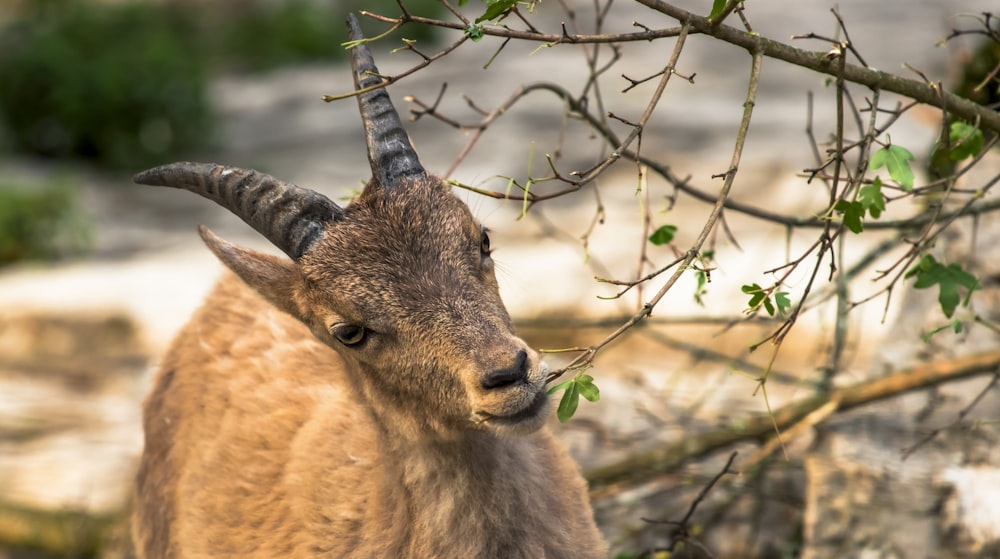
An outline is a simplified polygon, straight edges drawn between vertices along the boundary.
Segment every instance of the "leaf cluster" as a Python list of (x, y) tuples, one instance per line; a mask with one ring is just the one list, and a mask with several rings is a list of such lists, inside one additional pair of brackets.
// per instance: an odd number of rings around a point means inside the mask
[(671, 225), (663, 225), (655, 230), (647, 239), (654, 245), (659, 246), (666, 245), (672, 242), (677, 231), (677, 226)]
[(834, 205), (834, 210), (842, 214), (844, 225), (855, 234), (860, 234), (864, 229), (863, 220), (866, 212), (874, 219), (878, 219), (885, 210), (886, 206), (886, 201), (881, 191), (882, 183), (880, 177), (875, 177), (871, 184), (863, 186), (858, 190), (857, 200), (852, 201), (840, 200)]
[(560, 422), (567, 422), (575, 413), (579, 404), (579, 399), (581, 396), (591, 402), (597, 402), (600, 398), (600, 392), (597, 386), (593, 382), (593, 376), (586, 374), (580, 374), (573, 378), (558, 384), (549, 389), (548, 394), (553, 394), (559, 391), (564, 391), (557, 409), (557, 416)]
[(750, 313), (756, 312), (762, 307), (771, 316), (787, 316), (791, 308), (791, 302), (788, 292), (774, 292), (772, 297), (772, 293), (775, 289), (764, 289), (757, 283), (743, 285), (741, 288), (742, 292), (750, 296), (745, 312)]

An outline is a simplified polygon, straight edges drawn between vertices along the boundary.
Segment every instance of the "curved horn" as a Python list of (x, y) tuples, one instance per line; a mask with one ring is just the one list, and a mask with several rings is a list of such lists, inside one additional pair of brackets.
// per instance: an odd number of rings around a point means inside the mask
[(181, 162), (161, 166), (141, 172), (132, 178), (136, 184), (173, 187), (188, 190), (214, 201), (239, 217), (293, 259), (298, 259), (321, 233), (326, 222), (339, 219), (343, 214), (343, 210), (322, 194), (277, 179), (259, 172), (214, 164)]
[[(400, 178), (407, 177), (424, 176), (426, 172), (421, 164), (405, 130), (385, 88), (383, 87), (358, 95), (358, 102), (365, 130), (368, 147), (368, 155), (375, 183), (387, 187), (392, 187)], [(369, 48), (364, 44), (358, 44), (351, 49), (351, 61), (356, 89), (362, 89), (382, 83)], [(360, 41), (364, 38), (357, 20), (353, 14), (349, 14), (347, 21), (350, 41)]]

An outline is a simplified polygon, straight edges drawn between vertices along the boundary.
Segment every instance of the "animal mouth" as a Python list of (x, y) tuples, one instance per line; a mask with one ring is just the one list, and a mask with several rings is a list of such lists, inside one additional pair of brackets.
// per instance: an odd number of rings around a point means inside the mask
[(482, 411), (476, 412), (476, 423), (487, 423), (495, 425), (503, 425), (507, 426), (514, 425), (537, 418), (547, 406), (547, 394), (545, 390), (540, 390), (528, 406), (514, 413), (507, 415), (497, 415)]

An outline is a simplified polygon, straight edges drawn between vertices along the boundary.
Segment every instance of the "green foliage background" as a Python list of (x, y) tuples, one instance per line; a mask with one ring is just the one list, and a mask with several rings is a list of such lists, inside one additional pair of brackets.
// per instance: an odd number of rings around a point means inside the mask
[(74, 192), (68, 183), (59, 181), (49, 184), (22, 184), (0, 183), (0, 267), (19, 261), (32, 260), (47, 260), (76, 253), (86, 248), (91, 236), (90, 223), (79, 209)]
[[(156, 2), (152, 1), (36, 0), (0, 7), (0, 61), (0, 150), (45, 158), (57, 164), (66, 160), (80, 161), (117, 172), (127, 172), (192, 156), (209, 148), (214, 139), (216, 119), (208, 90), (211, 75), (268, 71), (284, 65), (327, 62), (344, 57), (346, 12), (367, 9), (390, 14), (399, 7), (391, 0), (288, 0), (281, 2), (242, 0)], [(80, 252), (88, 245), (87, 221), (74, 196), (73, 178), (67, 175), (59, 185), (0, 183), (0, 266), (23, 260), (51, 259)], [(407, 3), (410, 8), (423, 15), (436, 15), (443, 7), (434, 0)], [(431, 40), (432, 27), (408, 26), (400, 35), (421, 40)], [(373, 34), (379, 25), (363, 21)]]
[(43, 7), (10, 25), (0, 37), (0, 114), (14, 150), (52, 157), (80, 156), (108, 166), (120, 168), (142, 166), (160, 157), (203, 146), (211, 135), (212, 118), (206, 92), (207, 65), (199, 54), (200, 45), (196, 37), (185, 37), (184, 30), (192, 26), (192, 14), (170, 8), (130, 3), (98, 8), (83, 1), (54, 6), (44, 2)]
[[(49, 0), (30, 3), (0, 33), (0, 121), (10, 149), (43, 156), (83, 158), (105, 167), (132, 170), (197, 152), (212, 142), (214, 118), (207, 89), (210, 74), (266, 71), (282, 65), (330, 61), (344, 56), (344, 20), (348, 11), (362, 9), (381, 10), (391, 14), (396, 4), (388, 0), (333, 2), (290, 0), (283, 2), (253, 2), (230, 0), (210, 3), (190, 2), (100, 2), (84, 0)], [(432, 15), (442, 8), (439, 3), (427, 0), (415, 4), (418, 12)], [(419, 26), (404, 30), (410, 38), (427, 39), (432, 29)]]

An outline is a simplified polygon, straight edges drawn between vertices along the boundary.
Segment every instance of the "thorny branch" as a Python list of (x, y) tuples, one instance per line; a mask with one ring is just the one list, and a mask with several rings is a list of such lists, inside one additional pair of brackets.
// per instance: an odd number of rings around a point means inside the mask
[[(754, 33), (734, 28), (708, 18), (699, 16), (660, 0), (634, 0), (639, 3), (681, 22), (683, 26), (632, 33), (584, 35), (562, 33), (554, 34), (515, 30), (508, 27), (481, 26), (484, 35), (540, 42), (552, 46), (564, 44), (621, 43), (652, 40), (680, 35), (685, 26), (690, 26), (691, 31), (708, 35), (747, 50), (760, 50), (765, 57), (778, 59), (820, 73), (836, 76), (838, 70), (823, 53), (799, 49)], [(979, 123), (985, 129), (1000, 134), (1000, 113), (921, 82), (867, 67), (848, 64), (843, 68), (843, 76), (846, 81), (899, 94), (923, 103), (951, 111), (962, 118)], [(468, 26), (468, 22), (452, 22), (418, 16), (405, 12), (400, 17), (389, 17), (369, 12), (360, 12), (365, 16), (397, 26), (410, 22), (464, 31)]]
[[(616, 339), (633, 326), (652, 313), (652, 310), (674, 284), (690, 263), (697, 257), (702, 246), (721, 215), (722, 209), (722, 202), (728, 196), (742, 151), (742, 138), (738, 136), (737, 145), (727, 178), (716, 208), (707, 220), (702, 232), (692, 247), (681, 261), (676, 271), (652, 298), (643, 305), (639, 311), (603, 340), (585, 350), (565, 367), (550, 373), (547, 382), (554, 380), (569, 370), (589, 367), (598, 352)], [(624, 150), (639, 133), (651, 115), (656, 102), (662, 94), (680, 55), (686, 35), (687, 26), (685, 25), (675, 45), (673, 53), (656, 91), (637, 125), (614, 153), (601, 164), (586, 173), (584, 179), (588, 176), (595, 177), (600, 170), (613, 162), (620, 150)], [(756, 91), (756, 80), (755, 76), (759, 76), (759, 57), (755, 57), (750, 90), (746, 107), (745, 116), (740, 128), (743, 139), (749, 126), (749, 114), (752, 110), (753, 101)]]
[[(948, 110), (967, 120), (980, 122), (983, 128), (1000, 134), (1000, 114), (987, 108), (953, 94), (945, 92), (919, 81), (907, 79), (882, 71), (846, 64), (842, 72), (846, 81), (899, 94), (923, 103)], [(811, 52), (795, 48), (780, 42), (724, 25), (715, 25), (711, 20), (696, 15), (660, 0), (635, 0), (643, 5), (680, 21), (688, 22), (694, 30), (711, 36), (717, 39), (748, 49), (759, 48), (766, 57), (779, 59), (814, 71), (836, 77), (837, 69), (822, 53)]]
[(840, 412), (913, 391), (994, 371), (1000, 366), (1000, 351), (993, 351), (950, 360), (944, 360), (918, 365), (913, 368), (838, 389), (829, 394), (818, 393), (774, 410), (770, 417), (766, 415), (752, 416), (737, 427), (728, 425), (699, 434), (695, 437), (687, 436), (676, 443), (632, 455), (620, 461), (584, 472), (591, 486), (591, 497), (597, 499), (627, 487), (636, 486), (676, 469), (680, 465), (741, 442), (767, 441), (773, 433), (773, 424), (777, 424), (784, 432), (811, 414), (835, 401)]
[[(828, 56), (837, 59), (836, 92), (836, 118), (832, 152), (825, 162), (818, 161), (820, 168), (832, 167), (832, 176), (821, 176), (829, 191), (829, 199), (825, 216), (831, 215), (839, 204), (852, 201), (861, 185), (870, 157), (870, 150), (878, 135), (876, 121), (880, 90), (872, 90), (869, 126), (865, 129), (855, 104), (847, 89), (844, 77), (848, 52), (864, 63), (863, 59), (850, 41), (849, 34), (838, 11), (834, 8), (833, 13), (845, 38), (839, 41), (825, 39), (835, 44)], [(828, 359), (823, 368), (822, 389), (830, 390), (833, 378), (839, 371), (847, 336), (847, 318), (848, 296), (846, 275), (837, 269), (837, 260), (843, 261), (846, 223), (842, 222), (835, 224), (829, 219), (825, 219), (825, 226), (816, 241), (798, 258), (771, 272), (783, 271), (768, 291), (768, 295), (784, 285), (793, 272), (815, 250), (815, 262), (800, 298), (785, 321), (767, 338), (751, 347), (758, 347), (769, 340), (774, 343), (776, 353), (806, 306), (822, 265), (829, 260), (829, 280), (835, 282), (837, 310)], [(846, 157), (848, 149), (845, 145), (845, 122), (849, 106), (862, 140), (851, 144), (850, 149), (858, 148), (856, 167), (851, 172)], [(766, 382), (769, 369), (758, 379), (762, 386)], [(813, 151), (819, 161), (819, 146), (813, 142)], [(812, 121), (807, 126), (807, 135), (811, 138)], [(842, 177), (846, 183), (841, 187)]]
[[(786, 263), (766, 272), (775, 276), (769, 294), (784, 284), (794, 270), (811, 260), (801, 298), (768, 339), (779, 345), (801, 314), (832, 298), (837, 304), (837, 319), (825, 366), (825, 393), (815, 396), (828, 405), (790, 417), (785, 409), (772, 413), (766, 431), (803, 429), (844, 408), (845, 390), (833, 390), (832, 378), (843, 366), (847, 335), (846, 314), (857, 306), (882, 295), (888, 299), (908, 269), (959, 217), (977, 217), (1000, 209), (1000, 200), (984, 199), (1000, 178), (987, 178), (982, 186), (959, 186), (958, 181), (980, 166), (1000, 137), (1000, 114), (947, 92), (937, 83), (920, 74), (915, 80), (872, 69), (853, 43), (839, 11), (831, 11), (839, 26), (836, 40), (811, 32), (796, 38), (819, 40), (832, 45), (832, 50), (816, 52), (792, 47), (754, 33), (739, 1), (730, 1), (715, 19), (703, 18), (660, 0), (635, 0), (642, 5), (678, 20), (680, 27), (654, 29), (635, 23), (640, 32), (608, 33), (605, 25), (611, 2), (598, 9), (592, 33), (582, 33), (570, 3), (561, 1), (567, 17), (558, 33), (542, 32), (516, 8), (502, 26), (482, 25), (482, 34), (510, 40), (538, 41), (548, 46), (575, 45), (584, 51), (588, 78), (580, 93), (574, 93), (561, 84), (543, 82), (521, 85), (491, 111), (466, 98), (468, 105), (481, 116), (479, 122), (459, 122), (440, 109), (445, 87), (432, 104), (413, 98), (413, 119), (428, 116), (468, 133), (468, 139), (446, 175), (450, 177), (496, 121), (533, 93), (548, 91), (564, 105), (565, 119), (581, 120), (603, 144), (591, 167), (570, 172), (559, 169), (564, 130), (554, 156), (547, 156), (548, 175), (530, 178), (523, 184), (508, 177), (498, 177), (508, 186), (501, 190), (452, 182), (457, 186), (491, 197), (519, 201), (526, 212), (540, 202), (574, 193), (591, 184), (599, 207), (582, 240), (586, 252), (588, 236), (604, 215), (597, 180), (620, 159), (635, 163), (640, 178), (649, 174), (665, 180), (674, 190), (670, 205), (679, 193), (712, 205), (712, 211), (694, 242), (666, 265), (633, 280), (602, 280), (625, 288), (616, 295), (673, 271), (656, 293), (627, 318), (601, 324), (618, 327), (595, 345), (568, 349), (579, 353), (567, 366), (551, 374), (549, 381), (564, 373), (589, 367), (599, 352), (636, 325), (650, 321), (653, 310), (684, 272), (691, 270), (728, 214), (738, 213), (787, 228), (789, 240), (793, 231), (817, 230), (815, 240), (794, 258), (789, 248)], [(836, 128), (830, 141), (820, 141), (812, 131), (811, 102), (807, 135), (815, 155), (815, 167), (803, 170), (803, 178), (823, 184), (827, 195), (824, 209), (797, 215), (776, 212), (761, 204), (730, 198), (748, 129), (763, 59), (779, 59), (835, 78)], [(678, 57), (689, 34), (700, 33), (747, 50), (753, 58), (745, 105), (729, 168), (718, 175), (724, 181), (718, 193), (691, 177), (676, 175), (661, 157), (642, 153), (642, 135), (671, 75), (693, 80), (676, 72)], [(873, 150), (886, 143), (888, 130), (920, 102), (940, 108), (945, 129), (950, 120), (965, 119), (985, 134), (985, 147), (973, 157), (957, 165), (952, 175), (904, 190), (895, 184), (883, 184), (888, 202), (933, 195), (938, 202), (901, 219), (864, 221), (864, 230), (896, 231), (863, 257), (847, 263), (844, 259), (851, 234), (835, 209), (839, 202), (852, 202), (861, 188), (872, 185), (868, 166)], [(599, 79), (621, 59), (623, 43), (677, 37), (672, 56), (664, 67), (625, 77), (625, 93), (659, 79), (641, 117), (616, 116), (605, 107)], [(412, 22), (464, 31), (461, 39), (435, 55), (425, 55), (408, 42), (404, 47), (422, 58), (415, 68), (383, 80), (384, 87), (441, 58), (463, 42), (471, 22), (452, 8), (458, 22), (415, 16), (404, 9), (400, 17), (365, 14), (394, 26)], [(877, 271), (883, 288), (863, 299), (852, 298), (847, 283), (898, 246), (907, 249), (889, 267)], [(889, 109), (882, 107), (885, 92), (908, 97)], [(531, 185), (548, 180), (558, 187), (538, 192)], [(726, 323), (727, 329), (737, 322), (762, 318), (751, 314)], [(615, 133), (621, 122), (629, 128), (624, 138)], [(986, 36), (992, 31), (990, 15), (986, 13)], [(851, 89), (856, 84), (864, 87), (864, 98)], [(724, 24), (738, 17), (741, 29)], [(829, 287), (812, 290), (827, 278)], [(644, 248), (640, 253), (640, 263), (646, 262)], [(954, 31), (946, 40), (967, 32)], [(611, 55), (601, 64), (602, 51)], [(724, 230), (735, 245), (735, 236)]]
[[(644, 79), (625, 78), (632, 84), (627, 89), (654, 77), (663, 76), (640, 121), (632, 125), (629, 135), (623, 140), (618, 140), (603, 117), (598, 117), (587, 110), (585, 93), (577, 98), (555, 84), (542, 83), (521, 87), (504, 103), (485, 115), (482, 121), (473, 125), (462, 124), (443, 115), (437, 109), (440, 98), (429, 106), (418, 100), (413, 101), (422, 109), (413, 111), (415, 119), (426, 114), (431, 115), (455, 127), (470, 129), (474, 132), (449, 171), (451, 173), (476, 144), (493, 121), (508, 110), (518, 101), (534, 91), (547, 90), (556, 94), (566, 103), (568, 111), (581, 117), (615, 147), (605, 158), (585, 172), (561, 173), (550, 158), (549, 163), (552, 174), (547, 177), (530, 179), (529, 184), (523, 186), (508, 178), (508, 189), (501, 192), (465, 185), (458, 185), (478, 193), (498, 198), (518, 198), (523, 200), (525, 212), (535, 203), (575, 192), (595, 178), (618, 159), (630, 159), (668, 180), (675, 188), (697, 199), (715, 204), (720, 198), (703, 192), (690, 184), (689, 178), (679, 179), (665, 166), (627, 148), (638, 138), (670, 75), (675, 72), (673, 61), (666, 69)], [(873, 89), (874, 101), (869, 103), (870, 121), (867, 131), (859, 141), (846, 144), (842, 126), (844, 115), (843, 102), (849, 101), (860, 130), (861, 121), (851, 97), (846, 95), (844, 84), (851, 79), (852, 67), (846, 63), (846, 53), (850, 52), (865, 66), (864, 59), (851, 42), (849, 34), (838, 11), (832, 10), (846, 39), (835, 42), (835, 56), (831, 57), (829, 53), (823, 56), (827, 70), (838, 78), (838, 130), (835, 136), (838, 145), (834, 155), (812, 172), (813, 176), (832, 181), (830, 208), (837, 201), (844, 200), (862, 184), (870, 183), (864, 177), (870, 147), (875, 138), (886, 130), (912, 104), (892, 112), (892, 117), (880, 127), (876, 126), (875, 116), (880, 110), (877, 105), (881, 84)], [(835, 239), (841, 239), (844, 224), (835, 220), (828, 209), (824, 214), (799, 217), (782, 215), (721, 197), (723, 207), (776, 223), (781, 223), (795, 228), (816, 227), (823, 229), (826, 241), (814, 246), (819, 249), (817, 265), (830, 250)], [(916, 255), (933, 240), (930, 226), (943, 218), (947, 222), (962, 215), (974, 215), (1000, 208), (1000, 202), (994, 200), (983, 203), (967, 204), (959, 210), (952, 210), (942, 217), (943, 205), (936, 207), (937, 214), (918, 214), (910, 218), (883, 222), (873, 221), (866, 224), (869, 229), (906, 229), (923, 228), (924, 234), (918, 242), (913, 243), (909, 255)], [(769, 41), (754, 35), (748, 35), (720, 24), (724, 16), (712, 22), (712, 28), (724, 40), (758, 49), (765, 57), (781, 50)], [(674, 52), (679, 52), (690, 25), (702, 32), (704, 21), (693, 15), (658, 1), (640, 2), (685, 23), (676, 34), (679, 38)], [(860, 150), (856, 169), (847, 175), (848, 185), (841, 189), (836, 186), (841, 177), (840, 166), (846, 151), (856, 148)], [(530, 29), (522, 33), (515, 32), (507, 26), (490, 32), (506, 38), (539, 39), (542, 35), (521, 16)], [(418, 17), (406, 12), (404, 7), (404, 13), (400, 18), (372, 17), (398, 25), (409, 21), (459, 28), (458, 24), (448, 25), (444, 22)], [(608, 35), (592, 36), (566, 34), (565, 27), (559, 36), (543, 37), (559, 43), (568, 39), (575, 42), (600, 44)], [(587, 87), (596, 86), (596, 76), (605, 71), (618, 59), (619, 51), (615, 48), (613, 59), (600, 69), (596, 68), (596, 50), (588, 53), (588, 63), (591, 74)], [(566, 183), (566, 188), (540, 195), (529, 189), (531, 183), (554, 180)], [(617, 35), (621, 42), (653, 38), (647, 29), (645, 33)], [(668, 266), (630, 283), (613, 281), (630, 287), (657, 276), (673, 266)], [(944, 104), (951, 100), (934, 84), (928, 84)], [(958, 171), (956, 177), (975, 166), (985, 149), (974, 160)], [(925, 187), (914, 188), (914, 194), (935, 188), (933, 182)], [(440, 57), (441, 53), (433, 57), (423, 56), (423, 66)], [(567, 8), (571, 23), (576, 28), (575, 13)], [(829, 176), (822, 171), (829, 164), (833, 164), (833, 173)], [(954, 188), (955, 176), (945, 181), (949, 188)], [(676, 264), (690, 264), (688, 257), (682, 257)], [(780, 340), (788, 329), (776, 333), (775, 340)], [(510, 186), (517, 187), (520, 193), (515, 195), (510, 192)], [(833, 41), (815, 34), (804, 36)], [(388, 77), (386, 83), (394, 82), (400, 76)], [(784, 276), (798, 265), (793, 262)], [(465, 26), (469, 23), (456, 12)], [(997, 141), (995, 136), (989, 140), (991, 145)], [(794, 323), (795, 313), (787, 326)], [(741, 13), (745, 26), (750, 27)], [(755, 40), (748, 44), (748, 37)]]
[[(501, 27), (483, 26), (482, 31), (484, 35), (547, 43), (552, 45), (565, 44), (600, 44), (619, 43), (639, 41), (649, 41), (662, 38), (675, 37), (681, 33), (682, 27), (674, 27), (654, 30), (650, 29), (640, 32), (617, 34), (569, 34), (565, 33), (555, 34), (547, 34), (534, 31), (518, 31), (505, 26)], [(395, 18), (369, 12), (363, 10), (361, 14), (373, 19), (398, 26), (410, 22), (464, 31), (468, 26), (467, 22), (462, 23), (445, 21), (408, 14)]]
[[(410, 98), (420, 109), (415, 116), (430, 115), (458, 129), (475, 131), (446, 175), (453, 172), (491, 124), (529, 94), (541, 91), (551, 92), (567, 104), (567, 109), (581, 118), (612, 145), (620, 145), (621, 141), (608, 127), (592, 114), (567, 90), (556, 84), (541, 82), (521, 86), (506, 100), (477, 123), (460, 123), (441, 114), (437, 109), (437, 104), (429, 105), (418, 99)], [(772, 223), (800, 229), (815, 228), (825, 229), (832, 222), (839, 227), (840, 223), (836, 218), (825, 214), (796, 216), (779, 213), (728, 198), (724, 203), (725, 209)], [(639, 163), (670, 183), (674, 188), (698, 201), (714, 204), (718, 198), (695, 185), (691, 177), (679, 177), (664, 163), (627, 149), (615, 152), (620, 159)], [(506, 191), (496, 191), (459, 183), (455, 185), (478, 194), (498, 199), (510, 199), (524, 202), (530, 205), (576, 192), (584, 185), (579, 172), (569, 176), (558, 174), (548, 178), (568, 183), (568, 188), (542, 195), (521, 189), (519, 195)], [(947, 219), (986, 214), (1000, 209), (1000, 200), (983, 200), (982, 194), (992, 183), (973, 192), (976, 203), (958, 210), (943, 211), (937, 219)], [(934, 221), (934, 215), (919, 212), (911, 217), (893, 220), (871, 221), (865, 224), (866, 230), (910, 230), (926, 226)], [(954, 178), (959, 178), (978, 165), (980, 161), (998, 141), (998, 136), (993, 136), (980, 153), (955, 171)], [(941, 179), (913, 189), (912, 195), (935, 190), (948, 179)], [(909, 106), (894, 111), (890, 120), (875, 130), (874, 135), (881, 135)], [(826, 180), (832, 178), (818, 170), (807, 170), (811, 176)], [(858, 147), (860, 142), (843, 146), (845, 151)], [(871, 179), (864, 179), (860, 184), (871, 184)]]
[[(611, 144), (620, 148), (624, 145), (603, 121), (587, 110), (583, 102), (561, 86), (551, 83), (542, 82), (521, 86), (505, 101), (489, 112), (478, 109), (486, 115), (478, 123), (461, 123), (445, 116), (437, 109), (440, 98), (431, 106), (418, 99), (407, 97), (421, 109), (412, 111), (415, 119), (428, 114), (457, 129), (474, 131), (445, 176), (451, 175), (495, 120), (512, 109), (522, 99), (535, 92), (549, 91), (566, 103), (568, 111), (580, 117)], [(585, 174), (576, 172), (566, 175), (557, 172), (544, 180), (558, 180), (567, 184), (567, 188), (542, 195), (526, 191), (518, 185), (521, 194), (513, 194), (509, 191), (496, 191), (458, 183), (456, 185), (476, 193), (498, 199), (512, 199), (525, 202), (528, 206), (576, 192), (597, 175), (596, 171), (602, 170), (619, 158), (636, 162), (648, 168), (680, 191), (700, 201), (714, 204), (717, 198), (693, 184), (691, 177), (678, 177), (663, 163), (627, 149), (614, 149), (610, 156)], [(824, 214), (798, 216), (782, 214), (728, 198), (724, 203), (726, 209), (773, 223), (796, 228), (827, 228), (831, 221), (840, 226), (835, 218)], [(934, 216), (920, 212), (911, 217), (900, 219), (868, 222), (864, 226), (869, 230), (908, 230), (925, 226), (935, 221)], [(1000, 209), (1000, 200), (981, 200), (982, 189), (974, 192), (980, 200), (960, 210), (943, 211), (937, 219), (948, 219), (989, 213)], [(956, 170), (954, 178), (959, 178), (978, 165), (980, 161), (998, 141), (998, 136), (993, 136), (979, 154)], [(912, 104), (893, 111), (891, 118), (866, 137), (882, 135)], [(913, 189), (912, 195), (934, 190), (949, 179), (941, 179)], [(822, 164), (810, 174), (825, 180), (833, 177), (821, 174)], [(845, 151), (859, 146), (858, 142), (843, 146)], [(399, 79), (399, 75), (387, 79), (387, 84)], [(863, 179), (862, 184), (871, 184), (871, 179)], [(873, 108), (868, 110), (874, 116), (878, 110)]]
[(739, 453), (734, 450), (730, 455), (724, 466), (701, 490), (692, 502), (687, 512), (680, 521), (658, 520), (642, 518), (645, 523), (671, 525), (676, 527), (670, 533), (671, 543), (668, 547), (648, 550), (639, 557), (652, 557), (661, 552), (674, 552), (679, 544), (683, 542), (694, 545), (700, 549), (709, 557), (716, 557), (704, 545), (700, 543), (692, 532), (690, 522), (697, 508), (717, 483), (727, 474), (737, 474), (731, 468), (733, 462)]
[(589, 367), (598, 352), (640, 321), (652, 314), (653, 309), (672, 287), (698, 256), (702, 247), (721, 217), (734, 182), (742, 154), (746, 136), (749, 130), (753, 108), (755, 104), (763, 58), (760, 52), (754, 52), (752, 58), (752, 63), (747, 95), (744, 105), (744, 111), (738, 131), (729, 168), (724, 174), (724, 183), (713, 209), (696, 240), (677, 265), (676, 270), (652, 298), (643, 305), (639, 311), (602, 341), (588, 348), (565, 367), (549, 374), (549, 381), (554, 380), (569, 370)]
[(989, 391), (996, 387), (1000, 379), (1000, 371), (994, 373), (989, 382), (973, 399), (970, 403), (959, 412), (955, 420), (948, 425), (933, 429), (917, 442), (911, 446), (902, 451), (902, 457), (904, 460), (908, 458), (912, 455), (920, 448), (944, 432), (952, 429), (961, 423)]

